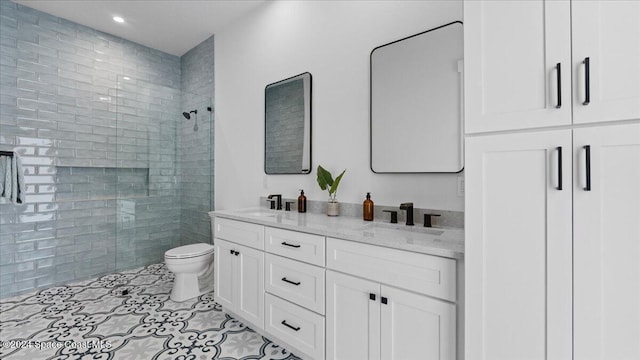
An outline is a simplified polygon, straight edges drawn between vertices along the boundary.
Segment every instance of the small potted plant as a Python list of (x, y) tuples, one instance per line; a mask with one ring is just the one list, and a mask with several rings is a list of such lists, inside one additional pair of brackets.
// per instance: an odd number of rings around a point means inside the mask
[(319, 165), (317, 168), (317, 181), (322, 191), (323, 190), (328, 190), (329, 195), (329, 199), (327, 205), (327, 216), (339, 216), (339, 204), (336, 199), (336, 195), (339, 184), (346, 170), (342, 170), (344, 171), (334, 179), (329, 171), (328, 171)]

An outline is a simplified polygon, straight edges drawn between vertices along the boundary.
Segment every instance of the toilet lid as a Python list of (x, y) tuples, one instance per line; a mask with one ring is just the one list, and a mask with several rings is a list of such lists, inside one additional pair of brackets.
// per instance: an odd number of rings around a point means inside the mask
[(214, 248), (211, 244), (199, 243), (197, 244), (193, 244), (182, 246), (175, 248), (169, 250), (165, 252), (165, 257), (170, 258), (183, 258), (194, 257), (208, 254), (213, 252)]

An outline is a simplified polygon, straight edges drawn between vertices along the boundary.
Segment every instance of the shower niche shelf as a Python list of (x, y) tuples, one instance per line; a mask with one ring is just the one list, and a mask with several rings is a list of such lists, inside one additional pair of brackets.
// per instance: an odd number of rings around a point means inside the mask
[(149, 168), (86, 167), (64, 166), (57, 166), (55, 175), (56, 193), (56, 201), (108, 200), (110, 199), (133, 198), (143, 198), (149, 196)]

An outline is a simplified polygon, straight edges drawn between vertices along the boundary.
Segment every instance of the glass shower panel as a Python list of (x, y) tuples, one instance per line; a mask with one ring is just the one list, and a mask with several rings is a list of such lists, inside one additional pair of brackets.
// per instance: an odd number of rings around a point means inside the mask
[(181, 210), (181, 245), (197, 243), (211, 243), (211, 229), (208, 214), (213, 208), (213, 128), (213, 99), (208, 95), (183, 93), (182, 103), (184, 115), (180, 116), (179, 133), (179, 158), (181, 173), (181, 194), (180, 198)]
[(178, 159), (178, 123), (177, 119), (180, 115), (181, 89), (127, 76), (119, 76), (117, 90), (117, 112), (115, 141), (117, 148), (115, 153), (116, 195), (116, 268), (121, 269), (136, 267), (163, 261), (163, 255), (166, 250), (180, 245), (180, 165)]

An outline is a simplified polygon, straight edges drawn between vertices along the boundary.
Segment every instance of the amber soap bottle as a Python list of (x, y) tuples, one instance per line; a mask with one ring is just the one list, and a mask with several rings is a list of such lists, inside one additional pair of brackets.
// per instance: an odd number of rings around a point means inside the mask
[(373, 221), (374, 215), (374, 203), (371, 199), (371, 197), (370, 193), (367, 193), (365, 201), (363, 203), (363, 220), (368, 221)]
[(306, 197), (303, 190), (300, 190), (301, 193), (300, 194), (298, 198), (298, 207), (297, 205), (298, 212), (303, 213), (307, 212), (306, 211)]

